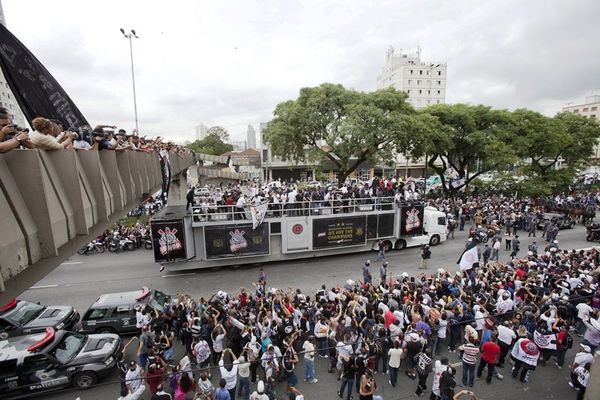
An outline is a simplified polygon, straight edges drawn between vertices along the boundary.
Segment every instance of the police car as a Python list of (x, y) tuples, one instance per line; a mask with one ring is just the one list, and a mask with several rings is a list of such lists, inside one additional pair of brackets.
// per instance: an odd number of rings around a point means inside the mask
[(70, 330), (74, 329), (80, 318), (79, 313), (70, 306), (44, 306), (22, 300), (13, 299), (0, 308), (0, 340), (5, 339), (11, 336), (25, 335), (33, 333), (44, 332), (46, 327), (52, 327), (59, 331), (61, 329)]
[(72, 386), (82, 389), (86, 389), (94, 385), (98, 379), (107, 375), (116, 364), (117, 355), (121, 347), (121, 341), (117, 334), (101, 334), (89, 335), (61, 330), (56, 332), (53, 328), (46, 328), (45, 332), (26, 336), (12, 337), (0, 342), (0, 398), (18, 397), (27, 396), (37, 393), (50, 391)]
[(100, 295), (97, 299), (83, 315), (81, 322), (81, 327), (80, 332), (113, 333), (131, 333), (139, 330), (136, 326), (136, 309), (148, 306), (160, 312), (164, 311), (164, 305), (170, 302), (171, 297), (157, 290), (144, 287), (140, 290), (125, 292), (105, 294)]

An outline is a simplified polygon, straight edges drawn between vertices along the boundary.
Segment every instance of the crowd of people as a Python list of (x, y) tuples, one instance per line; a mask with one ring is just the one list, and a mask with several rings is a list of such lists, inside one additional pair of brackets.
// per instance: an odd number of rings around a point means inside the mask
[[(273, 399), (282, 397), (299, 400), (304, 398), (298, 387), (299, 377), (309, 384), (319, 384), (314, 364), (321, 361), (339, 381), (338, 397), (348, 400), (382, 398), (375, 376), (384, 373), (390, 387), (413, 385), (416, 397), (428, 393), (431, 400), (475, 397), (480, 384), (493, 384), (494, 379), (515, 379), (513, 385), (523, 385), (535, 377), (537, 368), (546, 367), (552, 359), (555, 367), (567, 374), (579, 400), (584, 397), (594, 353), (600, 344), (599, 291), (600, 253), (596, 250), (567, 251), (555, 246), (505, 262), (489, 261), (455, 274), (442, 269), (416, 276), (390, 276), (383, 264), (378, 278), (372, 276), (370, 262), (362, 266), (362, 280), (349, 280), (341, 287), (323, 286), (314, 293), (270, 287), (263, 269), (251, 288), (241, 288), (235, 293), (217, 292), (212, 297), (196, 299), (182, 294), (173, 297), (161, 313), (149, 308), (138, 311), (137, 319), (142, 335), (131, 340), (137, 345), (136, 360), (119, 359), (123, 399), (135, 399), (148, 388), (154, 399)], [(174, 361), (172, 347), (178, 341), (185, 348), (185, 357)]]
[(39, 117), (33, 119), (31, 125), (34, 130), (30, 133), (28, 128), (20, 127), (13, 123), (8, 110), (0, 107), (0, 153), (5, 153), (17, 149), (41, 149), (48, 150), (73, 149), (85, 151), (90, 150), (132, 151), (170, 153), (181, 156), (189, 151), (186, 147), (163, 141), (160, 137), (150, 139), (134, 134), (127, 134), (125, 130), (111, 125), (98, 125), (94, 127), (80, 127), (64, 126), (60, 121)]

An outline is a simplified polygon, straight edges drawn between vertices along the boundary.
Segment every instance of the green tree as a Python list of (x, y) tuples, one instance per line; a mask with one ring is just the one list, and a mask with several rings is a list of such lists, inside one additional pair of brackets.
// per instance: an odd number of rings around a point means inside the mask
[(208, 134), (203, 140), (198, 140), (186, 146), (196, 152), (201, 153), (213, 155), (219, 155), (233, 150), (233, 146), (229, 144), (224, 142), (219, 135), (215, 132)]
[(526, 182), (533, 184), (543, 184), (557, 191), (566, 189), (571, 182), (578, 168), (586, 164), (593, 153), (600, 136), (600, 127), (597, 121), (572, 113), (560, 113), (552, 118), (544, 116), (539, 113), (524, 109), (514, 111), (512, 120), (515, 144), (518, 154), (523, 160), (523, 170), (527, 178)]
[(207, 136), (214, 135), (218, 137), (221, 141), (226, 142), (229, 140), (229, 135), (227, 131), (224, 127), (218, 126), (213, 126), (207, 130)]
[(325, 83), (317, 87), (301, 89), (298, 99), (282, 102), (276, 106), (273, 120), (266, 126), (265, 141), (270, 144), (274, 154), (284, 159), (299, 162), (309, 162), (315, 165), (330, 161), (338, 171), (338, 183), (342, 184), (351, 173), (363, 162), (378, 163), (382, 161), (388, 162), (394, 159), (398, 147), (406, 141), (413, 131), (414, 120), (419, 117), (407, 100), (407, 95), (392, 88), (368, 93), (347, 89), (340, 85)]
[[(435, 124), (433, 129), (427, 129), (423, 130), (424, 135), (412, 139), (412, 156), (416, 158), (428, 155), (428, 167), (439, 175), (441, 180), (444, 191), (452, 193), (467, 185), (480, 175), (486, 172), (500, 169), (516, 160), (515, 152), (511, 142), (509, 124), (511, 119), (510, 112), (503, 110), (493, 110), (489, 107), (481, 105), (474, 106), (462, 104), (436, 105), (423, 109), (423, 113), (435, 118), (435, 122), (429, 122), (429, 125)], [(446, 175), (451, 169), (455, 172), (462, 183), (454, 187), (447, 182)]]

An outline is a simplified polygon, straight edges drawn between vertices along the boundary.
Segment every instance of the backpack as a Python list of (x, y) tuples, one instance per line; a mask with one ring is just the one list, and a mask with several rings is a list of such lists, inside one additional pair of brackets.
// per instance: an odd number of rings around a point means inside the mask
[(567, 349), (571, 349), (573, 346), (573, 339), (571, 335), (567, 333), (565, 340), (565, 344)]

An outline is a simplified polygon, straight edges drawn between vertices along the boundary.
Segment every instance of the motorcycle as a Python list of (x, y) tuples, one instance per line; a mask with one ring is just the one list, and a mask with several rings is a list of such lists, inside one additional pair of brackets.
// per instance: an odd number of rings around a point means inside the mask
[(105, 251), (105, 247), (103, 242), (96, 240), (92, 240), (76, 252), (80, 255), (88, 255), (89, 252), (94, 251), (98, 253), (102, 253)]
[(114, 238), (109, 244), (108, 249), (109, 251), (114, 253), (120, 251), (118, 250), (122, 250), (133, 251), (135, 248), (135, 244), (133, 241), (126, 237), (120, 237), (118, 238)]

